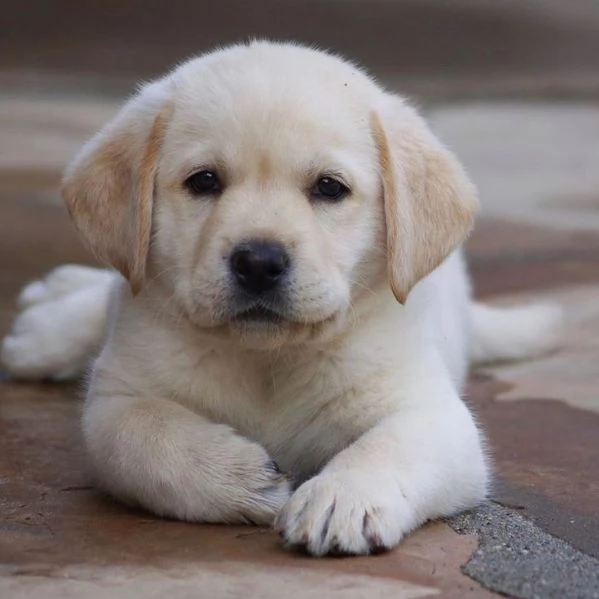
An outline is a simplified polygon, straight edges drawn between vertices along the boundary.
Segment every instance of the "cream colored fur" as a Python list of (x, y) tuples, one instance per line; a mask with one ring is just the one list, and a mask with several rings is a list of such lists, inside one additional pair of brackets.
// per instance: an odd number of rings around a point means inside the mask
[[(509, 338), (480, 312), (473, 331), (469, 285), (459, 246), (470, 231), (477, 205), (475, 190), (455, 158), (440, 144), (414, 109), (386, 91), (353, 65), (334, 56), (289, 44), (258, 42), (220, 50), (185, 63), (164, 78), (141, 89), (108, 126), (86, 145), (65, 176), (64, 198), (76, 224), (92, 250), (124, 275), (74, 266), (64, 267), (24, 290), (14, 330), (3, 342), (2, 359), (9, 371), (20, 378), (65, 378), (79, 373), (105, 337), (110, 290), (114, 291), (108, 336), (91, 372), (83, 419), (86, 445), (99, 485), (119, 499), (160, 515), (192, 521), (274, 523), (287, 545), (302, 546), (315, 556), (335, 552), (361, 554), (392, 547), (426, 520), (455, 513), (484, 500), (489, 478), (481, 434), (461, 397), (474, 337), (479, 357), (501, 356), (515, 340), (518, 357), (546, 349), (551, 342), (534, 344), (537, 332), (551, 329), (552, 315), (539, 311), (532, 327), (514, 325)], [(289, 250), (292, 263), (285, 320), (279, 324), (238, 322), (231, 316), (232, 287), (227, 258), (236, 244), (254, 238), (278, 241)], [(192, 198), (182, 182), (202, 167), (218, 170), (225, 184), (220, 197)], [(347, 184), (352, 194), (337, 203), (311, 199), (307, 191), (322, 174), (334, 174)]]

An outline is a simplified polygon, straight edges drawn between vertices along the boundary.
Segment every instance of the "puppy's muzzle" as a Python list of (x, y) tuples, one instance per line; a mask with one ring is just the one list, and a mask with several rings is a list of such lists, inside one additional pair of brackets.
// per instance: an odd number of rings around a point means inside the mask
[(230, 257), (230, 269), (236, 284), (245, 292), (254, 296), (258, 296), (275, 291), (284, 283), (290, 267), (290, 258), (286, 250), (280, 243), (256, 240), (243, 243), (236, 246)]

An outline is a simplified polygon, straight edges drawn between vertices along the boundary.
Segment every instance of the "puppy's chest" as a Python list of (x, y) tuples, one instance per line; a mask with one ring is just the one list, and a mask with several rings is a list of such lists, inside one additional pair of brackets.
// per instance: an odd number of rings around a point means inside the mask
[(213, 421), (230, 425), (241, 434), (262, 444), (279, 463), (281, 467), (301, 477), (311, 474), (376, 423), (391, 409), (392, 398), (376, 387), (381, 374), (364, 367), (341, 360), (332, 360), (322, 357), (314, 360), (291, 362), (286, 364), (254, 363), (249, 364), (234, 360), (224, 361), (217, 359), (207, 361), (200, 372), (194, 373), (192, 391), (187, 401), (193, 409)]

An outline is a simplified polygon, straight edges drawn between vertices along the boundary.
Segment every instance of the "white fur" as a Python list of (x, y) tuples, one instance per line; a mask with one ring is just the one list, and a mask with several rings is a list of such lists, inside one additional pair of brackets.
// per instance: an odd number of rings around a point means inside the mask
[(14, 378), (32, 380), (48, 379), (58, 381), (77, 378), (85, 371), (91, 359), (100, 349), (106, 327), (109, 297), (113, 281), (118, 277), (114, 273), (106, 270), (69, 265), (56, 268), (45, 279), (31, 283), (24, 288), (18, 298), (19, 314), (10, 333), (3, 339), (0, 351), (0, 361)]
[(552, 304), (535, 304), (523, 306), (491, 306), (476, 302), (472, 304), (473, 333), (471, 353), (473, 362), (480, 363), (520, 360), (541, 355), (551, 350), (557, 346), (562, 327), (563, 315), (560, 307)]
[[(84, 416), (85, 439), (99, 484), (121, 500), (142, 506), (156, 514), (194, 521), (275, 523), (287, 545), (302, 545), (315, 556), (333, 552), (361, 554), (393, 546), (424, 521), (474, 506), (486, 496), (488, 473), (481, 436), (460, 395), (469, 362), (472, 316), (476, 357), (523, 357), (546, 346), (550, 319), (531, 308), (508, 327), (512, 314), (472, 307), (467, 274), (458, 250), (413, 288), (404, 307), (396, 303), (386, 280), (383, 219), (376, 152), (368, 131), (369, 111), (384, 93), (353, 66), (327, 55), (293, 46), (262, 43), (231, 48), (187, 63), (125, 108), (113, 129), (132, 123), (140, 130), (158, 96), (175, 98), (174, 115), (166, 133), (158, 171), (150, 277), (135, 298), (114, 273), (76, 269), (57, 271), (24, 291), (14, 329), (4, 341), (1, 358), (9, 373), (26, 378), (75, 376), (103, 340), (111, 289), (116, 288), (114, 323), (91, 376)], [(234, 242), (260, 234), (275, 235), (294, 249), (295, 270), (290, 293), (295, 328), (243, 327), (228, 323), (226, 309), (231, 291), (223, 259)], [(305, 165), (341, 170), (352, 187), (352, 199), (335, 207), (311, 204), (304, 195), (306, 182), (297, 175)], [(191, 169), (215, 162), (214, 153), (227, 166), (230, 188), (217, 201), (191, 200), (179, 183)], [(396, 116), (409, 128), (423, 126), (414, 113), (398, 104)], [(74, 170), (83, 169), (109, 131), (85, 148)], [(268, 158), (266, 179), (258, 180), (263, 156)], [(545, 341), (530, 341), (537, 332)], [(290, 478), (300, 484), (293, 493)]]

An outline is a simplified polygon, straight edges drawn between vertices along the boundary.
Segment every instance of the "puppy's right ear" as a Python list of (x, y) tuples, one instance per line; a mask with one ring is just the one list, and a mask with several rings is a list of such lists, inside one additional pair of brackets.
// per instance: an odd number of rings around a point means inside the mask
[(162, 139), (172, 111), (170, 83), (167, 79), (146, 86), (122, 108), (118, 115), (85, 145), (66, 171), (62, 186), (62, 195), (68, 210), (85, 242), (100, 260), (111, 265), (128, 279), (134, 293), (139, 291), (143, 283), (151, 235), (154, 186)]

